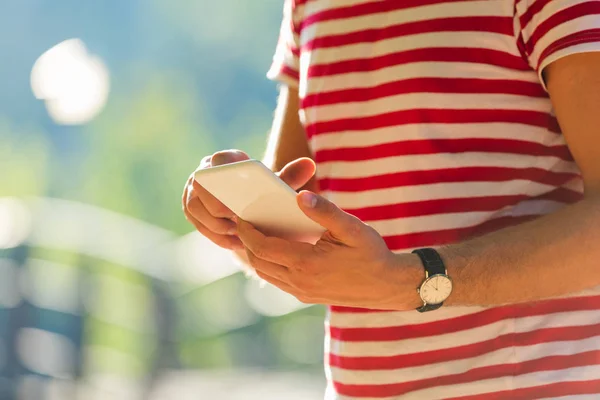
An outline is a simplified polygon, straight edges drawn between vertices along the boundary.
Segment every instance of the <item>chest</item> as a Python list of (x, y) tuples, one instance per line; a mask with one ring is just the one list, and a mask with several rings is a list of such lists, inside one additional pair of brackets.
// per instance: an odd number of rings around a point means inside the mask
[[(297, 23), (300, 43), (300, 78), (301, 116), (309, 129), (316, 122), (352, 115), (367, 115), (387, 107), (392, 100), (397, 111), (421, 107), (423, 102), (432, 102), (430, 93), (465, 93), (484, 90), (501, 91), (500, 87), (490, 87), (489, 81), (515, 80), (536, 83), (536, 76), (520, 53), (516, 31), (513, 0), (450, 1), (446, 0), (382, 0), (376, 1), (354, 0), (309, 0), (299, 6)], [(448, 107), (445, 103), (436, 107)]]

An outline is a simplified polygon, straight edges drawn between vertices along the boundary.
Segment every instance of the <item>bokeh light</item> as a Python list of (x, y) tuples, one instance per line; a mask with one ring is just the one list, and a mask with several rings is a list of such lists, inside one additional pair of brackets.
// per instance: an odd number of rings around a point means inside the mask
[(43, 330), (34, 328), (22, 328), (19, 333), (17, 339), (17, 352), (23, 363), (29, 370), (52, 377), (61, 378), (66, 378), (73, 377), (75, 368), (75, 349), (73, 344), (63, 336), (58, 334)]
[(103, 61), (97, 56), (90, 54), (82, 40), (76, 38), (63, 41), (48, 50), (38, 58), (32, 69), (31, 76), (31, 86), (35, 97), (44, 101), (49, 115), (56, 123), (69, 125), (89, 122), (101, 112), (107, 102), (109, 91), (109, 73)]
[(21, 290), (23, 295), (29, 302), (37, 307), (46, 309), (59, 311), (63, 313), (76, 314), (80, 313), (79, 294), (77, 289), (78, 283), (78, 269), (72, 266), (66, 265), (45, 260), (33, 259), (29, 259), (24, 269), (21, 273), (20, 282)]
[(22, 200), (8, 197), (9, 198), (0, 198), (0, 249), (4, 249), (16, 247), (26, 240), (30, 233), (32, 223), (31, 216), (28, 209)]
[(306, 307), (308, 306), (300, 302), (293, 296), (263, 281), (255, 280), (250, 280), (246, 283), (244, 293), (247, 301), (254, 310), (264, 315), (273, 317), (282, 316)]

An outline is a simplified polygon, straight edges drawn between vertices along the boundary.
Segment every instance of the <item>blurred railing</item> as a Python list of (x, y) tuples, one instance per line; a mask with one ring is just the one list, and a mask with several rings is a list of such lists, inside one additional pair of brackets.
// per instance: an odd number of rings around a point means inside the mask
[[(256, 372), (240, 373), (251, 367), (318, 370), (321, 362), (322, 317), (320, 309), (307, 308), (292, 297), (270, 286), (261, 288), (258, 282), (245, 279), (229, 254), (195, 233), (180, 238), (168, 231), (132, 218), (92, 206), (64, 200), (44, 198), (0, 198), (0, 399), (141, 398), (171, 398), (165, 391), (176, 381), (193, 391), (195, 398), (266, 398), (285, 390), (287, 380), (293, 389), (285, 398), (319, 398), (322, 382), (317, 378), (296, 387), (290, 374), (272, 380), (273, 390), (256, 397), (247, 392), (241, 393), (200, 383), (208, 376), (213, 380), (223, 376), (244, 383), (249, 391)], [(205, 371), (201, 377), (191, 380), (186, 370)], [(230, 371), (225, 375), (207, 372), (210, 368)]]

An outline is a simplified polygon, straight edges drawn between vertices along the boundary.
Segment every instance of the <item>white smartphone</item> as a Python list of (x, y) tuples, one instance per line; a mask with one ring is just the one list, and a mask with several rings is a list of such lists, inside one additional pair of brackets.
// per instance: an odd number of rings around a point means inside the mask
[(258, 160), (248, 160), (209, 168), (196, 171), (194, 175), (196, 181), (209, 192), (242, 219), (250, 223), (265, 235), (279, 237), (291, 240), (312, 243), (316, 243), (325, 231), (323, 227), (310, 219), (302, 212), (297, 203), (296, 197), (297, 193), (268, 168)]

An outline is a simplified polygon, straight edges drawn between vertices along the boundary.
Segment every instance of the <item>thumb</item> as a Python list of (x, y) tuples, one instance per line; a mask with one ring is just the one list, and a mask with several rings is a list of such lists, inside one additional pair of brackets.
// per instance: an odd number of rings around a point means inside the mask
[(309, 158), (299, 158), (287, 164), (278, 174), (280, 178), (295, 190), (297, 190), (306, 185), (315, 174), (316, 168), (314, 161)]
[(213, 154), (210, 161), (210, 166), (216, 166), (247, 160), (250, 158), (245, 152), (238, 150), (223, 150), (225, 151), (220, 151)]
[(343, 243), (350, 246), (364, 242), (364, 233), (366, 233), (367, 226), (357, 218), (350, 214), (345, 212), (328, 200), (323, 197), (308, 191), (301, 191), (297, 197), (298, 203), (303, 212), (311, 219), (325, 228), (337, 239)]

